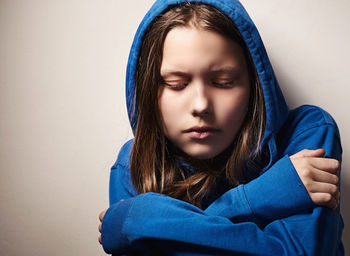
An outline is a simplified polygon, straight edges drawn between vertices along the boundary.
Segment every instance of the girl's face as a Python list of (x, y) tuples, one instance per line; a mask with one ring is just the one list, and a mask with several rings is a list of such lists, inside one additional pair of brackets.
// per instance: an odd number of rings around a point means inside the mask
[(202, 30), (192, 27), (176, 27), (167, 34), (164, 44), (160, 72), (162, 80), (158, 91), (160, 113), (163, 120), (163, 127), (166, 136), (174, 145), (190, 156), (199, 159), (207, 159), (215, 157), (226, 149), (232, 143), (244, 120), (247, 112), (250, 92), (250, 84), (247, 66), (242, 50), (238, 44), (214, 32)]

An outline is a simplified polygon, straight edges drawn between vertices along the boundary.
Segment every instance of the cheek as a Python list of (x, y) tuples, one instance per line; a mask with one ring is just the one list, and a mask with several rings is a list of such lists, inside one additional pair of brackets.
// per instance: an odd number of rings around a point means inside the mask
[(220, 98), (221, 99), (217, 101), (217, 112), (216, 110), (217, 118), (226, 125), (228, 126), (228, 125), (232, 126), (233, 130), (237, 130), (235, 129), (238, 125), (239, 128), (244, 119), (246, 115), (248, 107), (249, 98), (249, 94), (247, 93), (239, 93), (241, 94), (227, 95), (226, 95)]
[(163, 124), (163, 128), (166, 134), (167, 134), (169, 130), (171, 130), (172, 127), (176, 126), (177, 120), (177, 118), (176, 118), (179, 114), (179, 106), (178, 101), (173, 98), (167, 91), (168, 90), (162, 90), (162, 91), (158, 93), (158, 106), (160, 115), (162, 119)]

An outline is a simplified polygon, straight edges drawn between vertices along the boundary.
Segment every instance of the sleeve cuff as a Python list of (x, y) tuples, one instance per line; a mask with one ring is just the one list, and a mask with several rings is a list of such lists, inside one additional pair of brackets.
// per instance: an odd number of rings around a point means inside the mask
[(103, 248), (106, 253), (110, 254), (116, 252), (120, 253), (121, 252), (126, 252), (129, 246), (129, 242), (127, 238), (123, 232), (123, 227), (126, 219), (128, 215), (133, 202), (132, 198), (130, 199), (122, 200), (117, 203), (112, 205), (107, 211), (103, 219), (101, 232), (102, 242)]
[[(244, 186), (244, 192), (247, 200), (254, 215), (266, 220), (271, 220), (281, 218), (308, 210), (313, 207), (313, 203), (287, 154), (268, 170), (259, 177), (259, 181), (254, 180)], [(259, 182), (259, 185), (254, 183)]]

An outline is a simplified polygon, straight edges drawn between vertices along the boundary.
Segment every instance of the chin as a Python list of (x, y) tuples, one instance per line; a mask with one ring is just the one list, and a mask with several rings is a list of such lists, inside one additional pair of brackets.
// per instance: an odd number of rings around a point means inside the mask
[(213, 158), (217, 156), (220, 152), (216, 151), (218, 150), (208, 149), (198, 149), (194, 150), (184, 150), (185, 153), (189, 156), (196, 159), (205, 160)]

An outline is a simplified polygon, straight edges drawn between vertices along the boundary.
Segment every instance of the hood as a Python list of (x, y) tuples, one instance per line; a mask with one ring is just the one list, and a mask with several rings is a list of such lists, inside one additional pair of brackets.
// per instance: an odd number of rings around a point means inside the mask
[(258, 74), (264, 95), (266, 111), (266, 122), (264, 135), (261, 146), (268, 145), (270, 152), (270, 163), (274, 161), (277, 154), (274, 136), (280, 129), (288, 116), (289, 110), (281, 91), (271, 65), (261, 38), (253, 22), (244, 8), (239, 1), (235, 0), (159, 0), (155, 2), (142, 21), (136, 33), (131, 49), (128, 61), (126, 79), (126, 97), (128, 113), (130, 122), (133, 132), (135, 132), (137, 111), (132, 119), (131, 116), (135, 106), (134, 97), (135, 99), (134, 90), (136, 67), (143, 36), (147, 28), (157, 16), (173, 5), (177, 5), (186, 2), (199, 2), (211, 5), (222, 11), (233, 20), (240, 31), (247, 46), (250, 52)]

